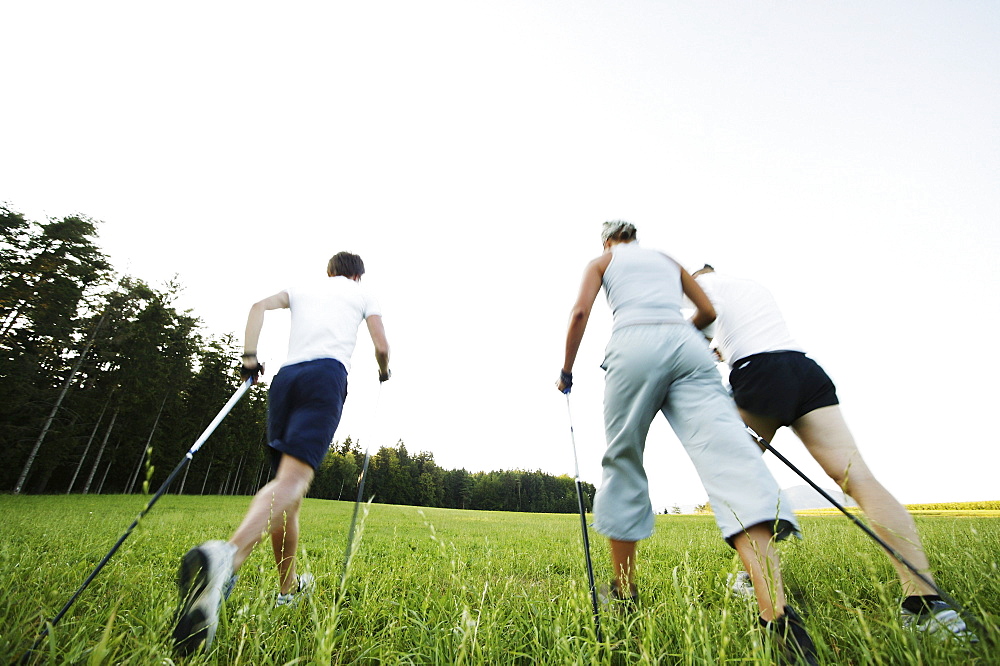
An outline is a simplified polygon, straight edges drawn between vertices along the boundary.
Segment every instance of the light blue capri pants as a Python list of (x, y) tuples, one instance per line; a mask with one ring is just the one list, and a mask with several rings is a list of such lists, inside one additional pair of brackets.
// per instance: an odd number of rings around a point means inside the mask
[(686, 450), (702, 481), (719, 527), (727, 542), (746, 528), (762, 523), (770, 523), (778, 540), (799, 532), (792, 509), (779, 501), (779, 489), (725, 390), (703, 337), (688, 323), (626, 326), (614, 331), (608, 344), (603, 367), (606, 371), (604, 410), (607, 446), (603, 461), (603, 480), (594, 502), (595, 529), (612, 540), (637, 541), (651, 536), (654, 522), (643, 458), (646, 437), (653, 418), (661, 411)]

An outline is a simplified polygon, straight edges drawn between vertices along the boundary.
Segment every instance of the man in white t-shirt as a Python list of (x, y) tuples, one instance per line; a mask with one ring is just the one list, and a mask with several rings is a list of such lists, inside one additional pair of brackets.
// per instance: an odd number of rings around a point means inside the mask
[[(715, 329), (703, 331), (730, 367), (729, 380), (734, 400), (745, 423), (768, 443), (781, 426), (790, 426), (822, 468), (864, 510), (877, 534), (932, 582), (929, 564), (911, 515), (877, 480), (864, 461), (841, 414), (834, 384), (825, 372), (792, 337), (771, 292), (758, 283), (717, 273), (708, 265), (692, 274), (716, 309)], [(937, 595), (936, 591), (895, 558), (890, 558), (903, 587), (902, 620), (905, 626), (940, 636), (956, 636), (976, 641), (959, 614)]]
[(279, 575), (277, 606), (296, 603), (296, 594), (307, 592), (314, 582), (311, 574), (297, 574), (295, 557), (299, 533), (299, 509), (316, 471), (326, 454), (340, 420), (347, 391), (347, 376), (360, 324), (365, 321), (375, 349), (380, 383), (389, 379), (389, 349), (377, 300), (359, 282), (365, 270), (360, 256), (342, 251), (329, 260), (326, 277), (280, 292), (253, 304), (248, 317), (240, 375), (255, 381), (264, 368), (257, 362), (256, 349), (266, 310), (290, 308), (291, 324), (287, 359), (268, 389), (268, 447), (274, 478), (255, 495), (245, 517), (229, 541), (209, 541), (190, 549), (182, 559), (178, 581), (181, 597), (174, 633), (176, 650), (185, 655), (202, 647), (207, 650), (214, 639), (221, 602), (231, 591), (238, 570), (264, 534), (269, 532)]

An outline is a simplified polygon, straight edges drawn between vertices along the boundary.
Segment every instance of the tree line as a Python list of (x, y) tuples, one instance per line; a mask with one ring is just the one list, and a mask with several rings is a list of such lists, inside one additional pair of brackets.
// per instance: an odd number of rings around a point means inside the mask
[[(0, 205), (0, 392), (0, 442), (8, 463), (0, 468), (0, 487), (16, 493), (134, 493), (157, 489), (241, 383), (235, 363), (240, 352), (232, 336), (207, 334), (196, 314), (174, 307), (182, 288), (176, 279), (156, 289), (137, 277), (117, 274), (97, 243), (99, 223), (81, 214), (35, 222), (6, 205)], [(384, 447), (372, 455), (364, 493), (378, 502), (486, 510), (576, 512), (575, 480), (534, 471), (472, 472), (440, 469), (429, 452), (410, 455), (401, 440), (395, 447)], [(262, 382), (245, 394), (169, 490), (186, 494), (254, 494), (269, 478), (266, 444), (266, 385)], [(350, 438), (333, 443), (317, 474), (309, 496), (331, 499), (354, 499), (364, 454)], [(582, 483), (589, 503), (595, 487)]]
[[(512, 470), (481, 472), (470, 472), (465, 469), (443, 469), (436, 464), (432, 453), (426, 452), (411, 455), (401, 440), (395, 447), (383, 447), (371, 455), (364, 490), (364, 499), (382, 503), (480, 510), (568, 513), (579, 511), (574, 479), (566, 475), (554, 476), (540, 471)], [(357, 498), (358, 482), (365, 454), (349, 436), (342, 442), (334, 442), (320, 466), (309, 493), (310, 497), (347, 500)], [(585, 503), (588, 509), (596, 489), (592, 484), (581, 482)]]

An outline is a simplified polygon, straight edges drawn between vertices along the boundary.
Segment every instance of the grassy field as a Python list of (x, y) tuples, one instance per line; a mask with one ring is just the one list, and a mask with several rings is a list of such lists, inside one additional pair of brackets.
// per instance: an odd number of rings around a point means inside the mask
[[(306, 603), (294, 608), (274, 609), (275, 581), (269, 548), (260, 547), (243, 568), (211, 652), (185, 660), (193, 664), (770, 664), (770, 648), (757, 629), (755, 608), (727, 594), (726, 575), (738, 569), (731, 550), (720, 539), (710, 516), (657, 516), (657, 532), (640, 549), (641, 610), (630, 618), (602, 615), (605, 644), (596, 643), (577, 515), (492, 513), (371, 505), (361, 532), (362, 539), (341, 596), (337, 592), (352, 503), (306, 499), (303, 515), (302, 569), (315, 573), (319, 587)], [(46, 640), (32, 663), (75, 664), (174, 664), (169, 638), (176, 597), (174, 579), (179, 558), (189, 547), (204, 540), (227, 537), (247, 507), (248, 497), (164, 497)], [(818, 644), (822, 664), (998, 664), (997, 651), (985, 639), (976, 647), (938, 642), (902, 631), (898, 621), (898, 585), (882, 551), (842, 516), (802, 516), (806, 540), (782, 546), (787, 585)], [(4, 538), (0, 542), (0, 571), (3, 581), (0, 662), (11, 663), (20, 658), (46, 620), (57, 613), (144, 505), (141, 497), (2, 497), (0, 503)], [(997, 611), (1000, 607), (1000, 518), (958, 513), (916, 516), (940, 585), (987, 622), (987, 639), (1000, 640)], [(611, 578), (605, 540), (591, 532), (594, 562), (599, 581)]]

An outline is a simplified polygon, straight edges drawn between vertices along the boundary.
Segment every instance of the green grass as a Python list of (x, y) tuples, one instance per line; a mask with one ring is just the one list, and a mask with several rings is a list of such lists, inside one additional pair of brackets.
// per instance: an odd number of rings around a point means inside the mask
[[(657, 516), (657, 533), (640, 546), (641, 610), (630, 618), (602, 615), (606, 644), (596, 643), (577, 515), (490, 513), (371, 504), (342, 597), (337, 594), (352, 503), (306, 499), (302, 514), (301, 567), (317, 575), (317, 592), (297, 608), (273, 609), (277, 583), (269, 547), (259, 547), (242, 570), (211, 653), (177, 661), (168, 641), (176, 598), (174, 579), (179, 558), (189, 547), (206, 539), (226, 538), (243, 515), (249, 497), (164, 497), (44, 642), (34, 663), (107, 664), (738, 664), (770, 663), (770, 648), (757, 629), (755, 608), (726, 594), (726, 575), (738, 569), (732, 552), (719, 537), (711, 516)], [(782, 546), (786, 584), (819, 645), (821, 661), (827, 664), (997, 664), (994, 647), (943, 644), (904, 632), (898, 624), (898, 587), (888, 560), (863, 533), (841, 516), (801, 517), (807, 539)], [(45, 622), (57, 613), (144, 505), (140, 497), (2, 497), (0, 503), (4, 538), (0, 542), (1, 612), (0, 662), (13, 663), (23, 654)], [(988, 623), (986, 639), (998, 640), (1000, 521), (993, 516), (916, 516), (940, 585)], [(611, 578), (604, 539), (591, 532), (593, 556), (599, 582)]]

